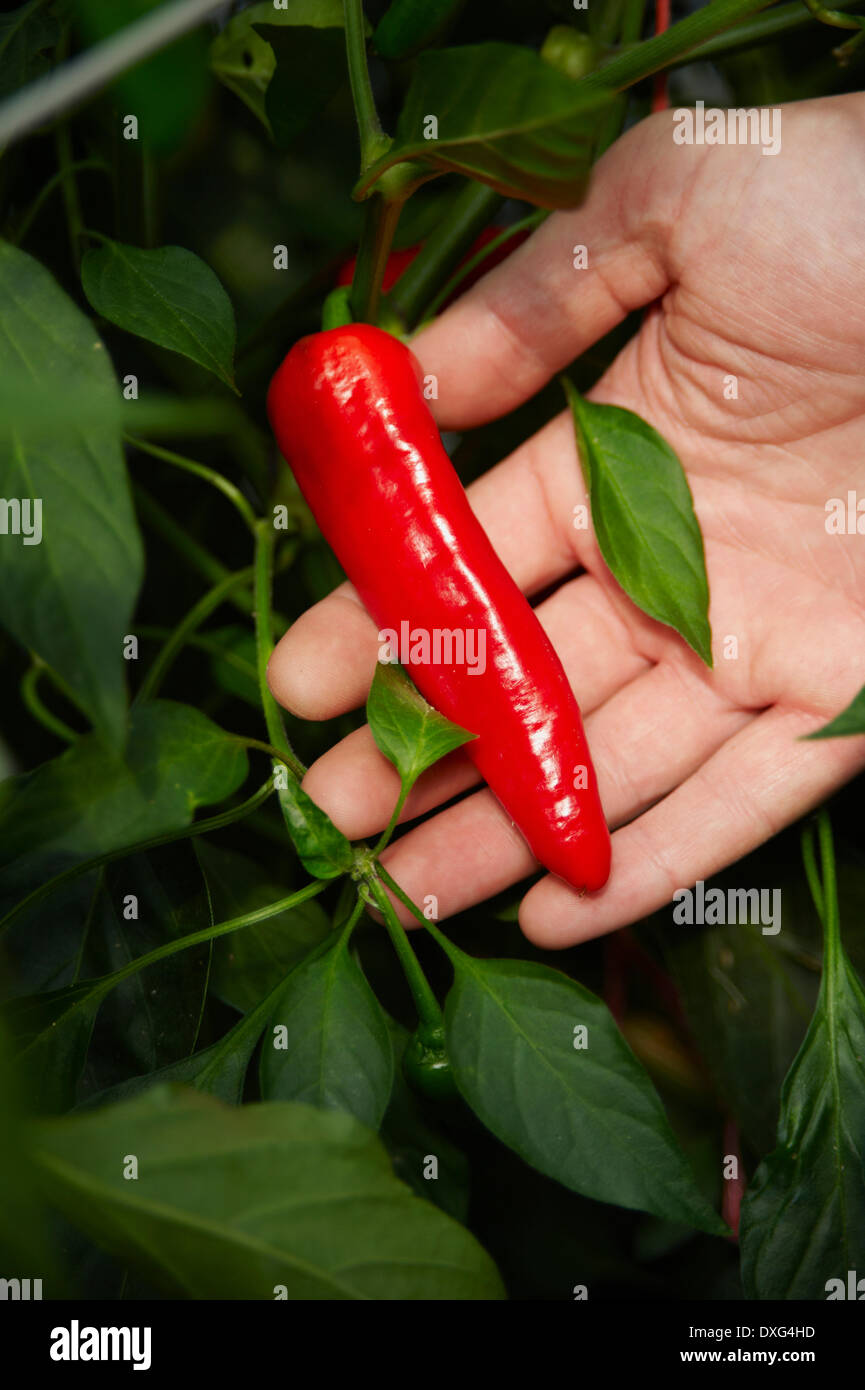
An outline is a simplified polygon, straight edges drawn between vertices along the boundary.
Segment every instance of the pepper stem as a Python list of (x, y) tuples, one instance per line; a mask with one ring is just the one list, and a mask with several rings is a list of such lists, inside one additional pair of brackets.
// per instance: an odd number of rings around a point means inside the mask
[(343, 0), (346, 49), (349, 76), (359, 135), (362, 173), (383, 154), (390, 142), (382, 129), (376, 108), (369, 76), (366, 47), (366, 24), (361, 0)]
[(431, 1028), (443, 1028), (443, 1013), (404, 930), (374, 870), (365, 876), (365, 882), (384, 918), (386, 927), (406, 978), (421, 1023)]
[(380, 299), (382, 282), (397, 225), (402, 209), (404, 199), (388, 200), (383, 194), (375, 193), (366, 202), (354, 277), (349, 296), (349, 306), (355, 321), (376, 323)]

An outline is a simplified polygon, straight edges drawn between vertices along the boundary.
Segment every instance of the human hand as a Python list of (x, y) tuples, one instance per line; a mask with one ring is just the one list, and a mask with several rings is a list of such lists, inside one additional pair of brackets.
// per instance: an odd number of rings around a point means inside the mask
[[(435, 412), (442, 429), (467, 429), (515, 408), (635, 308), (654, 306), (590, 397), (636, 410), (673, 445), (687, 472), (706, 546), (715, 668), (709, 672), (676, 634), (640, 613), (611, 578), (590, 532), (572, 529), (573, 508), (586, 500), (568, 412), (564, 412), (470, 489), (471, 503), (505, 564), (528, 595), (561, 584), (537, 610), (580, 701), (613, 839), (613, 869), (606, 889), (582, 899), (562, 881), (547, 875), (523, 899), (519, 921), (529, 940), (559, 948), (626, 924), (668, 902), (675, 891), (730, 864), (824, 798), (865, 764), (865, 738), (797, 742), (844, 707), (863, 683), (865, 562), (860, 536), (827, 534), (825, 504), (848, 493), (865, 472), (865, 266), (856, 251), (865, 214), (865, 99), (857, 95), (783, 107), (781, 154), (766, 158), (758, 146), (677, 146), (669, 111), (631, 130), (599, 163), (583, 207), (551, 216), (526, 244), (423, 332), (411, 346), (440, 386)], [(437, 814), (389, 847), (382, 861), (414, 901), (433, 893), (444, 918), (512, 884), (536, 868), (527, 845), (486, 788)], [(377, 657), (377, 628), (345, 584), (295, 623), (271, 657), (270, 680), (276, 698), (303, 717), (325, 719), (363, 704)], [(363, 727), (320, 758), (306, 776), (304, 787), (352, 839), (381, 831), (398, 796), (398, 778)], [(435, 767), (416, 785), (401, 818), (408, 821), (474, 784), (473, 767), (458, 752)], [(588, 246), (588, 270), (573, 269), (572, 247)], [(724, 399), (725, 377), (737, 377), (738, 399)]]

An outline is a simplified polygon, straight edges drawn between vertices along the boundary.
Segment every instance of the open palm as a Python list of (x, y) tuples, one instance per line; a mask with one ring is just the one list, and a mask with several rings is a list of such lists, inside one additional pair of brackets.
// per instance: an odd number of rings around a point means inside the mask
[[(472, 504), (507, 567), (528, 595), (560, 585), (537, 609), (580, 700), (613, 838), (613, 868), (607, 888), (584, 898), (550, 875), (533, 886), (522, 903), (519, 921), (528, 938), (545, 947), (562, 947), (629, 923), (738, 858), (810, 808), (865, 765), (865, 738), (799, 742), (843, 708), (865, 681), (865, 537), (826, 532), (826, 502), (865, 487), (865, 263), (860, 253), (865, 213), (865, 98), (857, 95), (783, 107), (781, 153), (765, 157), (758, 146), (676, 146), (670, 112), (651, 118), (625, 136), (600, 162), (582, 208), (550, 217), (525, 245), (420, 335), (413, 346), (425, 371), (438, 377), (437, 417), (442, 428), (461, 430), (502, 415), (525, 399), (634, 309), (652, 304), (640, 328), (591, 395), (636, 411), (668, 438), (687, 472), (706, 546), (715, 666), (709, 672), (676, 634), (642, 614), (611, 578), (590, 531), (573, 529), (574, 508), (585, 499), (569, 414), (561, 415), (470, 489)], [(384, 854), (388, 868), (415, 902), (434, 894), (442, 918), (488, 897), (537, 868), (522, 837), (488, 790), (482, 788), (402, 836)], [(304, 717), (323, 719), (363, 704), (378, 651), (376, 627), (346, 584), (306, 613), (281, 641), (271, 660), (270, 679), (276, 698)], [(398, 793), (398, 778), (362, 728), (312, 766), (303, 785), (351, 838), (375, 833), (385, 825)], [(457, 752), (420, 779), (404, 811), (407, 821), (475, 784), (474, 768)], [(588, 247), (588, 269), (574, 269), (574, 246)]]

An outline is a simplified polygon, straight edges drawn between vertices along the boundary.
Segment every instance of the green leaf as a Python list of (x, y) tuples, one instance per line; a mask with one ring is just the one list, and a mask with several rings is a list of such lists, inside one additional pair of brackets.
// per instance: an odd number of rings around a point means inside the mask
[[(92, 978), (111, 974), (158, 946), (213, 926), (214, 918), (204, 879), (191, 842), (183, 841), (109, 865), (102, 872), (102, 887), (86, 924), (80, 957), (80, 976)], [(113, 990), (100, 1011), (89, 1053), (86, 1081), (87, 1091), (104, 1089), (132, 1073), (150, 1072), (183, 1058), (196, 1048), (208, 983), (210, 951), (206, 943), (133, 975)]]
[(256, 641), (254, 633), (248, 628), (234, 625), (207, 631), (208, 644), (222, 649), (222, 654), (211, 656), (211, 669), (214, 681), (225, 691), (253, 706), (257, 711), (260, 707), (260, 694), (256, 662)]
[[(781, 1085), (806, 1033), (818, 996), (821, 948), (819, 923), (803, 883), (798, 832), (786, 831), (704, 885), (704, 894), (720, 892), (727, 924), (689, 926), (672, 918), (670, 905), (635, 931), (670, 973), (701, 1058), (710, 1073), (722, 1105), (736, 1121), (750, 1147), (759, 1155), (774, 1145)], [(865, 908), (865, 874), (854, 866), (840, 865), (840, 875), (852, 916)], [(741, 906), (729, 894), (740, 891), (747, 885), (751, 900)]]
[(262, 1049), (260, 1070), (262, 1099), (302, 1101), (320, 1108), (346, 1111), (371, 1128), (378, 1129), (389, 1101), (393, 1080), (393, 1059), (390, 1039), (383, 1013), (361, 970), (349, 952), (347, 939), (343, 934), (330, 949), (299, 966), (291, 973), (272, 1016)]
[(865, 686), (855, 697), (848, 707), (822, 728), (806, 736), (807, 739), (820, 739), (865, 734)]
[[(285, 980), (286, 975), (331, 933), (328, 917), (316, 900), (309, 900), (260, 924), (214, 942), (210, 986), (213, 993), (242, 1012), (252, 1009)], [(279, 883), (252, 860), (233, 851), (211, 845), (202, 838), (196, 842), (196, 850), (210, 889), (215, 920), (220, 921), (239, 917), (284, 897), (291, 891), (291, 885)]]
[(348, 79), (342, 0), (294, 0), (290, 8), (283, 16), (268, 5), (257, 7), (270, 12), (253, 21), (258, 34), (269, 43), (275, 56), (276, 66), (265, 94), (265, 113), (276, 144), (282, 148), (288, 146), (326, 105)]
[[(707, 927), (671, 927), (668, 915), (658, 928), (665, 960), (681, 997), (694, 1038), (720, 1094), (750, 1144), (760, 1153), (771, 1143), (776, 1124), (779, 1093), (783, 1078), (802, 1040), (818, 988), (813, 972), (777, 944), (776, 938), (763, 936), (760, 926), (746, 923)], [(794, 950), (795, 935), (786, 921), (783, 929), (786, 946)], [(740, 871), (735, 883), (755, 882)], [(785, 913), (790, 900), (784, 888)]]
[[(232, 1108), (193, 1093), (161, 1087), (130, 1103), (39, 1125), (32, 1159), (45, 1197), (103, 1248), (124, 1259), (174, 1294), (200, 1299), (272, 1299), (282, 1286), (290, 1300), (380, 1300), (495, 1299), (504, 1295), (493, 1263), (468, 1232), (394, 1179), (387, 1155), (377, 1138), (351, 1117), (284, 1102)], [(126, 1181), (118, 1155), (139, 1156), (138, 1181)]]
[[(157, 963), (114, 986), (108, 977), (156, 947), (213, 925), (202, 876), (191, 848), (184, 843), (134, 857), (107, 871), (84, 923), (84, 935), (79, 950), (79, 969), (88, 978), (56, 991), (16, 999), (7, 1005), (7, 1015), (27, 1082), (30, 1107), (43, 1112), (63, 1112), (75, 1104), (87, 1061), (85, 1093), (102, 1088), (133, 1071), (169, 1065), (195, 1046), (207, 984), (208, 950), (202, 946)], [(125, 916), (130, 893), (135, 896), (138, 919)]]
[(148, 250), (107, 240), (104, 245), (85, 254), (82, 263), (82, 283), (85, 294), (95, 311), (122, 329), (184, 356), (210, 371), (234, 391), (233, 358), (236, 335), (234, 313), (230, 299), (216, 275), (197, 255), (183, 248), (171, 246)]
[(440, 38), (456, 20), (464, 6), (466, 0), (393, 0), (375, 30), (373, 44), (375, 51), (384, 58), (393, 61), (401, 61), (412, 56)]
[(223, 1039), (202, 1050), (153, 1072), (131, 1077), (85, 1099), (75, 1108), (84, 1111), (131, 1099), (161, 1085), (172, 1083), (188, 1085), (203, 1094), (208, 1094), (228, 1104), (239, 1105), (242, 1099), (246, 1076), (251, 1058), (266, 1020), (262, 1018), (257, 1029), (243, 1031), (246, 1020), (242, 1019)]
[(5, 909), (50, 878), (80, 862), (190, 824), (198, 807), (227, 799), (245, 780), (248, 765), (245, 749), (199, 711), (175, 702), (153, 701), (132, 710), (126, 754), (123, 759), (93, 735), (82, 738), (65, 753), (28, 774), (0, 783), (0, 867), (4, 884), (0, 904)]
[(0, 1191), (8, 1195), (0, 1205), (0, 1262), (5, 1270), (38, 1271), (47, 1286), (57, 1290), (62, 1286), (49, 1232), (48, 1214), (41, 1203), (28, 1151), (26, 1130), (29, 1122), (27, 1099), (21, 1080), (12, 1063), (11, 1050), (5, 1025), (0, 1022)]
[(47, 13), (43, 0), (33, 0), (28, 4), (0, 17), (0, 97), (9, 96), (48, 70), (49, 65), (44, 51), (56, 45), (60, 36), (60, 22), (51, 14)]
[(131, 1098), (163, 1083), (181, 1083), (230, 1104), (239, 1105), (242, 1100), (246, 1076), (253, 1053), (284, 984), (282, 979), (278, 986), (219, 1040), (207, 1048), (153, 1072), (130, 1078), (82, 1102), (78, 1109), (99, 1107)]
[(289, 818), (292, 837), (302, 863), (309, 873), (319, 879), (335, 878), (351, 871), (353, 863), (353, 852), (350, 843), (334, 825), (324, 811), (318, 807), (290, 775), (283, 791), (282, 804)]
[[(590, 1198), (653, 1213), (718, 1235), (727, 1230), (695, 1185), (694, 1178), (675, 1140), (657, 1093), (601, 1000), (573, 980), (545, 966), (518, 960), (477, 960), (454, 951), (455, 980), (445, 1007), (447, 1046), (458, 1088), (483, 1123), (502, 1141), (543, 1174)], [(585, 1047), (577, 1048), (580, 1027), (586, 1028)]]
[[(72, 424), (56, 440), (37, 439), (0, 424), (0, 495), (41, 507), (41, 542), (24, 544), (25, 534), (4, 536), (0, 548), (0, 621), (18, 642), (41, 656), (65, 681), (82, 708), (116, 745), (122, 739), (126, 705), (122, 647), (141, 579), (142, 551), (119, 440), (119, 424)], [(32, 389), (48, 383), (107, 407), (119, 399), (119, 389), (103, 346), (90, 323), (37, 261), (16, 248), (0, 241), (0, 382), (25, 375)]]
[(399, 665), (378, 663), (367, 703), (367, 719), (377, 747), (398, 770), (405, 790), (410, 788), (423, 771), (450, 752), (477, 736), (450, 722), (425, 701), (403, 669)]
[(85, 981), (57, 991), (18, 999), (5, 1007), (4, 1014), (16, 1052), (16, 1062), (27, 1085), (28, 1104), (34, 1112), (60, 1113), (71, 1108), (75, 1100), (97, 1014), (107, 992), (105, 986), (92, 981)]
[(213, 74), (230, 90), (241, 99), (272, 135), (265, 108), (265, 98), (276, 64), (273, 47), (251, 27), (256, 23), (275, 24), (282, 18), (288, 19), (288, 13), (274, 10), (271, 0), (265, 0), (240, 12), (213, 39), (210, 46), (210, 63)]
[(289, 10), (275, 10), (270, 0), (263, 0), (236, 14), (210, 44), (211, 70), (220, 81), (240, 98), (279, 144), (288, 144), (341, 86), (347, 77), (342, 0), (294, 0)]
[(565, 389), (573, 412), (583, 473), (590, 497), (594, 529), (602, 555), (614, 577), (635, 604), (653, 618), (674, 628), (708, 666), (712, 667), (711, 634), (708, 617), (709, 595), (702, 536), (685, 473), (674, 451), (656, 430), (634, 413), (616, 406), (588, 402), (564, 379)]
[(825, 1299), (832, 1291), (829, 1280), (840, 1280), (846, 1296), (848, 1272), (865, 1270), (865, 992), (839, 941), (832, 950), (828, 942), (820, 996), (810, 1027), (782, 1088), (777, 1147), (760, 1165), (746, 1193), (741, 1212), (740, 1240), (743, 1285), (747, 1297), (761, 1299)]
[[(554, 69), (528, 48), (502, 42), (424, 52), (417, 60), (414, 76), (399, 118), (394, 144), (365, 174), (354, 193), (357, 197), (369, 192), (373, 183), (389, 168), (404, 161), (418, 161), (418, 183), (440, 172), (454, 171), (491, 186), (503, 195), (551, 208), (573, 207), (581, 200), (587, 184), (599, 123), (614, 97), (603, 90), (587, 91)], [(430, 114), (438, 121), (436, 138), (426, 138)]]
[[(202, 28), (184, 35), (146, 59), (127, 69), (111, 86), (117, 116), (134, 113), (138, 120), (138, 137), (144, 145), (166, 155), (177, 149), (204, 108), (211, 83), (207, 60), (207, 31)], [(81, 33), (90, 44), (98, 43), (163, 4), (165, 0), (125, 0), (121, 6), (114, 0), (74, 0), (74, 10)]]

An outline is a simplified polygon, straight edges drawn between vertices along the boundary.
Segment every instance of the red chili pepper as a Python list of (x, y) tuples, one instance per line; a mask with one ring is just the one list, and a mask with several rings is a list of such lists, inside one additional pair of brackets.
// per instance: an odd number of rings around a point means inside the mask
[[(463, 280), (455, 292), (445, 303), (446, 307), (480, 279), (491, 269), (506, 259), (529, 235), (528, 229), (516, 232), (491, 253), (482, 263)], [(392, 252), (388, 259), (382, 280), (382, 291), (388, 292), (422, 249), (422, 242), (410, 247)], [(493, 240), (500, 235), (503, 229), (499, 227), (488, 227), (481, 232), (466, 255), (458, 265), (463, 265)], [(352, 283), (357, 257), (352, 257), (341, 266), (336, 279), (336, 286), (347, 286)]]
[(484, 669), (456, 660), (427, 664), (405, 662), (420, 692), (447, 718), (477, 735), (464, 749), (544, 866), (579, 889), (599, 890), (610, 874), (610, 841), (578, 706), (560, 662), (532, 608), (498, 557), (473, 512), (424, 399), (420, 366), (408, 348), (394, 336), (368, 324), (353, 324), (304, 337), (291, 349), (271, 383), (267, 410), (277, 440), (323, 532), (379, 628), (426, 635), (432, 656), (437, 632), (446, 653), (447, 633), (458, 633), (476, 659), (484, 642)]

